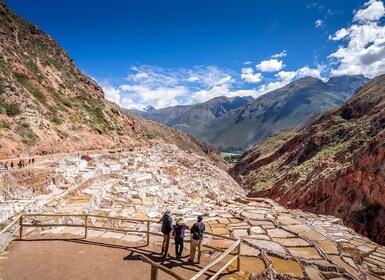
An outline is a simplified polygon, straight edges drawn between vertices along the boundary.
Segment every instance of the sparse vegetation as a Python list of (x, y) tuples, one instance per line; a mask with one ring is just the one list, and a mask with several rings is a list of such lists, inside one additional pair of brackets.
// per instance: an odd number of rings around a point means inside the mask
[[(0, 101), (0, 111), (3, 111), (6, 115), (11, 116), (15, 116), (19, 114), (20, 114), (20, 112), (19, 105), (14, 103), (13, 104), (9, 104), (5, 103), (1, 98)], [(2, 109), (4, 110), (1, 110)]]
[(10, 71), (6, 63), (6, 62), (1, 59), (0, 60), (0, 70), (5, 74), (9, 74), (10, 72)]
[(14, 76), (19, 83), (35, 97), (38, 101), (39, 102), (45, 105), (47, 105), (47, 99), (46, 97), (36, 86), (32, 85), (30, 79), (25, 74), (14, 72)]
[(22, 136), (22, 142), (28, 146), (33, 146), (35, 145), (38, 138), (36, 134), (33, 131), (28, 123), (20, 123), (22, 124), (18, 124), (15, 130), (16, 133), (20, 135), (21, 138)]
[(11, 127), (11, 126), (10, 122), (6, 121), (7, 120), (3, 120), (1, 121), (0, 122), (0, 126), (1, 128), (5, 128), (10, 129)]

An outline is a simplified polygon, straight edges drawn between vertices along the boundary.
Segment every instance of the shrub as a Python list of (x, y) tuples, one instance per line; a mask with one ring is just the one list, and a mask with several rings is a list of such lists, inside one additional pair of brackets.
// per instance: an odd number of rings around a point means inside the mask
[(5, 104), (4, 109), (5, 107), (6, 113), (9, 116), (15, 116), (19, 114), (20, 114), (20, 112), (18, 104)]
[(62, 101), (63, 105), (67, 107), (72, 108), (73, 106), (71, 102), (72, 101), (70, 101), (67, 99), (63, 99)]
[(5, 128), (10, 129), (11, 125), (8, 121), (4, 120), (3, 119), (0, 123), (0, 127), (3, 128)]
[(0, 112), (4, 113), (9, 116), (14, 116), (20, 114), (19, 105), (17, 104), (9, 104), (5, 103), (0, 97)]

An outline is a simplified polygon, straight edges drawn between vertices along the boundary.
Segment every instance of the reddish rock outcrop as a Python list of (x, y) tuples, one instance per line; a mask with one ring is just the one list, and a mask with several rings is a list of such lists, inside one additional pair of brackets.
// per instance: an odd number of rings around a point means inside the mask
[(385, 89), (385, 76), (379, 76), (364, 86), (346, 103), (334, 110), (325, 113), (313, 119), (297, 131), (287, 132), (269, 138), (259, 143), (251, 150), (245, 153), (239, 162), (228, 172), (250, 192), (250, 196), (260, 196), (269, 197), (288, 207), (301, 209), (319, 214), (329, 214), (342, 218), (346, 224), (359, 232), (380, 243), (385, 245)]

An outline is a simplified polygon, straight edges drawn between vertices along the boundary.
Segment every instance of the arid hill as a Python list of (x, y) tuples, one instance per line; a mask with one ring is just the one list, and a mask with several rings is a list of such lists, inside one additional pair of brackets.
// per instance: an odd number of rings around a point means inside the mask
[(57, 153), (80, 150), (99, 149), (115, 147), (127, 147), (133, 144), (144, 144), (149, 140), (173, 143), (185, 150), (203, 155), (208, 155), (224, 168), (225, 165), (214, 147), (184, 133), (153, 122), (141, 120), (130, 115), (116, 105), (106, 100), (102, 89), (96, 82), (81, 72), (76, 66), (65, 50), (61, 48), (55, 40), (35, 26), (13, 13), (4, 3), (0, 1), (0, 131), (0, 157), (14, 157), (22, 153), (26, 154), (44, 151)]
[(329, 214), (342, 218), (346, 225), (380, 243), (385, 244), (385, 99), (385, 75), (376, 78), (364, 86), (348, 101), (336, 109), (322, 114), (312, 120), (297, 131), (286, 132), (266, 139), (244, 154), (241, 159), (229, 172), (232, 176), (255, 196), (270, 197), (282, 204), (292, 208), (298, 208), (320, 214)]

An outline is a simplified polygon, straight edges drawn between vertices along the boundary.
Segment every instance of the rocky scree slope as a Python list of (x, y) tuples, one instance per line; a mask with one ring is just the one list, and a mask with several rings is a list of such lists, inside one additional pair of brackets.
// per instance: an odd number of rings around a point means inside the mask
[(0, 1), (0, 85), (0, 157), (7, 157), (17, 156), (24, 151), (35, 153), (43, 150), (56, 152), (108, 148), (116, 146), (126, 146), (145, 143), (149, 140), (158, 140), (175, 144), (188, 151), (211, 157), (221, 166), (226, 167), (214, 147), (186, 134), (159, 124), (142, 120), (129, 115), (116, 105), (104, 99), (104, 93), (98, 84), (80, 71), (66, 52), (60, 47), (56, 41), (32, 24), (14, 14), (4, 3)]
[(343, 219), (345, 224), (353, 228), (360, 233), (380, 243), (385, 244), (385, 105), (385, 75), (376, 78), (364, 86), (347, 102), (338, 108), (320, 115), (307, 124), (298, 132), (289, 132), (268, 138), (261, 142), (256, 144), (254, 148), (244, 153), (241, 159), (229, 172), (233, 177), (255, 196), (263, 196), (272, 198), (282, 204), (292, 208), (298, 208), (318, 214), (330, 214)]

